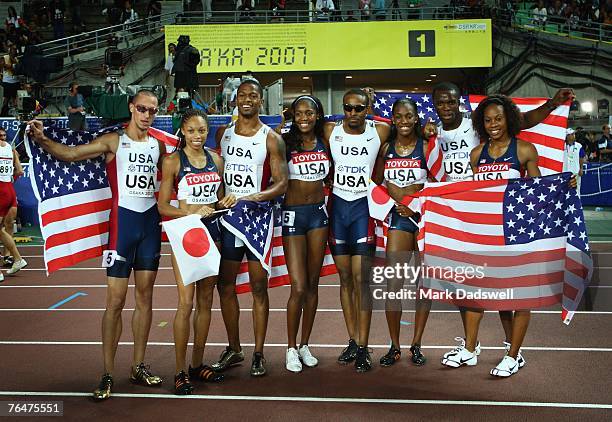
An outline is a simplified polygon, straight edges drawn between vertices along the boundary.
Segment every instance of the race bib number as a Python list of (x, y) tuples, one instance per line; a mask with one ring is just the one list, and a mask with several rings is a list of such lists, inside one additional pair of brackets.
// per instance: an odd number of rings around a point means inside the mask
[(0, 157), (0, 176), (12, 176), (13, 172), (13, 165), (12, 158), (8, 158)]
[(295, 211), (283, 211), (283, 226), (290, 226), (290, 227), (294, 226), (295, 218)]
[(115, 250), (105, 250), (104, 252), (103, 250), (102, 261), (102, 267), (105, 268), (109, 268), (113, 266), (117, 257), (117, 251)]

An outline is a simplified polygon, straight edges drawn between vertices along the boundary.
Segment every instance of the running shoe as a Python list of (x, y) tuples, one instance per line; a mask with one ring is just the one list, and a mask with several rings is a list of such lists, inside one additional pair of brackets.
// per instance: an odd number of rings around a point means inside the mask
[(337, 360), (339, 364), (345, 365), (353, 362), (356, 358), (357, 351), (358, 347), (354, 339), (350, 339), (347, 347), (343, 351)]
[(0, 257), (0, 260), (2, 260), (2, 266), (10, 268), (14, 262), (14, 258), (10, 255), (5, 255), (7, 256)]
[(244, 361), (244, 353), (242, 350), (238, 352), (234, 351), (231, 347), (227, 346), (220, 356), (219, 361), (212, 364), (212, 368), (214, 371), (221, 372), (243, 361)]
[(421, 351), (421, 345), (419, 344), (415, 344), (410, 347), (410, 351), (412, 355), (411, 359), (414, 364), (418, 366), (421, 366), (425, 364), (427, 360)]
[(158, 376), (154, 375), (150, 372), (150, 366), (145, 364), (141, 362), (140, 364), (132, 368), (130, 376), (130, 380), (132, 383), (147, 386), (160, 386), (162, 382), (162, 378)]
[(218, 383), (224, 380), (224, 375), (217, 373), (210, 367), (202, 364), (199, 367), (193, 368), (190, 365), (188, 370), (189, 378), (204, 382), (214, 383)]
[(477, 364), (477, 353), (468, 351), (465, 347), (461, 347), (452, 351), (448, 353), (442, 358), (441, 363), (446, 366), (457, 368), (464, 365), (473, 366)]
[(294, 348), (288, 348), (286, 354), (286, 369), (291, 372), (298, 373), (302, 371), (302, 362), (300, 361), (300, 357), (297, 350)]
[(358, 347), (355, 360), (355, 367), (357, 372), (365, 372), (370, 371), (372, 362), (371, 360), (370, 353), (367, 347)]
[(113, 384), (113, 379), (110, 374), (106, 373), (102, 377), (97, 389), (93, 391), (93, 399), (99, 401), (105, 400), (111, 397), (111, 391)]
[(298, 354), (304, 365), (308, 367), (314, 367), (318, 365), (318, 359), (313, 356), (310, 351), (308, 345), (302, 345), (298, 350)]
[[(519, 367), (519, 369), (523, 367), (526, 363), (526, 361), (522, 355), (521, 350), (519, 349), (516, 360), (517, 360)], [(503, 343), (505, 347), (506, 354), (508, 354), (510, 350), (511, 346), (511, 343), (504, 341)]]
[(255, 377), (264, 376), (266, 373), (266, 369), (264, 365), (266, 361), (262, 353), (258, 352), (254, 352), (253, 357), (250, 374)]
[(401, 353), (400, 349), (391, 344), (390, 348), (388, 352), (388, 353), (381, 357), (379, 362), (381, 366), (386, 367), (392, 366), (395, 362), (399, 361), (401, 357)]
[[(445, 353), (443, 357), (446, 358), (448, 354), (449, 355), (456, 352), (465, 347), (466, 341), (465, 343), (465, 338), (459, 337), (455, 337), (455, 341), (459, 342), (460, 344), (449, 352)], [(477, 341), (474, 352), (475, 352), (477, 356), (479, 356), (481, 352), (481, 346), (479, 341)]]
[(175, 395), (190, 395), (194, 392), (194, 388), (191, 384), (188, 375), (182, 370), (177, 374), (175, 376)]
[(519, 364), (517, 360), (508, 355), (506, 355), (497, 366), (490, 371), (491, 376), (504, 377), (509, 377), (515, 373), (519, 371)]
[(2, 272), (0, 270), (0, 282), (3, 282), (4, 280), (4, 276)]
[(7, 274), (12, 275), (16, 273), (27, 266), (28, 264), (26, 260), (22, 258), (22, 259), (13, 263), (10, 269), (7, 270)]

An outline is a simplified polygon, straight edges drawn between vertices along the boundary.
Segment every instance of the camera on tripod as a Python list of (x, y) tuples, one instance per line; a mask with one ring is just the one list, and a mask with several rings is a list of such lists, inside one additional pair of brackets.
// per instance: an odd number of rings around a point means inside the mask
[(109, 47), (106, 49), (105, 54), (104, 62), (106, 69), (106, 85), (105, 90), (109, 95), (126, 94), (125, 90), (120, 86), (119, 79), (122, 75), (123, 59), (123, 54), (118, 48), (118, 41), (114, 36), (109, 41)]
[(27, 121), (31, 120), (38, 114), (37, 109), (37, 103), (36, 99), (29, 94), (28, 91), (22, 90), (17, 91), (17, 110), (18, 114), (17, 119), (23, 121)]

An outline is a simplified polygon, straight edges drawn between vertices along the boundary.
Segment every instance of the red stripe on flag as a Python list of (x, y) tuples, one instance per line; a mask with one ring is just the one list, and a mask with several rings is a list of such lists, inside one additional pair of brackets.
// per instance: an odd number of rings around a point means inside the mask
[(41, 215), (42, 226), (45, 226), (51, 223), (62, 221), (67, 219), (85, 215), (110, 210), (112, 203), (112, 198), (67, 207), (60, 209), (49, 211)]
[(44, 245), (46, 250), (50, 249), (50, 248), (66, 244), (93, 236), (98, 236), (109, 232), (109, 223), (107, 221), (96, 224), (83, 227), (65, 232), (58, 233), (50, 236), (47, 238)]
[(433, 244), (428, 244), (427, 255), (443, 258), (474, 265), (486, 265), (492, 267), (508, 267), (553, 261), (564, 260), (566, 256), (566, 249), (562, 248), (530, 252), (526, 251), (520, 255), (514, 256), (488, 255), (451, 250), (444, 247)]
[(505, 241), (504, 236), (496, 236), (480, 234), (475, 234), (459, 230), (436, 224), (432, 222), (428, 222), (426, 227), (428, 233), (437, 234), (444, 237), (458, 239), (465, 242), (486, 245), (505, 245)]
[(562, 116), (550, 114), (550, 115), (545, 118), (542, 123), (546, 124), (563, 128), (566, 128), (568, 119), (567, 116)]
[(106, 248), (102, 246), (98, 246), (93, 248), (92, 248), (81, 251), (75, 255), (69, 255), (59, 258), (54, 259), (47, 262), (47, 268), (49, 273), (62, 269), (62, 268), (72, 266), (82, 261), (94, 258), (101, 256), (103, 252)]
[(434, 212), (445, 216), (446, 217), (459, 218), (464, 222), (477, 224), (496, 225), (503, 224), (503, 214), (495, 214), (475, 213), (464, 211), (458, 211), (449, 206), (440, 204), (433, 201), (427, 201), (426, 212)]
[(563, 295), (573, 301), (575, 301), (579, 293), (579, 290), (572, 286), (568, 283), (565, 283), (563, 287)]

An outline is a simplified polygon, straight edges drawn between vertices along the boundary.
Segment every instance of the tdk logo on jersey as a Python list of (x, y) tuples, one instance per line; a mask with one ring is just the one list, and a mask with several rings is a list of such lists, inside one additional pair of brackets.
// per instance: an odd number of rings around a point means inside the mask
[(254, 171), (254, 167), (255, 166), (251, 165), (236, 163), (226, 163), (226, 170), (233, 172), (246, 172), (253, 173)]
[(228, 146), (227, 149), (227, 154), (230, 155), (234, 155), (238, 157), (243, 157), (251, 159), (253, 158), (250, 150), (241, 148), (242, 147), (236, 147)]
[(356, 146), (350, 147), (342, 146), (341, 149), (341, 154), (346, 155), (355, 155), (353, 156), (362, 155), (368, 155), (368, 149), (365, 147), (361, 147), (361, 148)]
[(128, 167), (128, 171), (131, 172), (135, 172), (136, 170), (136, 166), (132, 164), (133, 165), (129, 165)]

